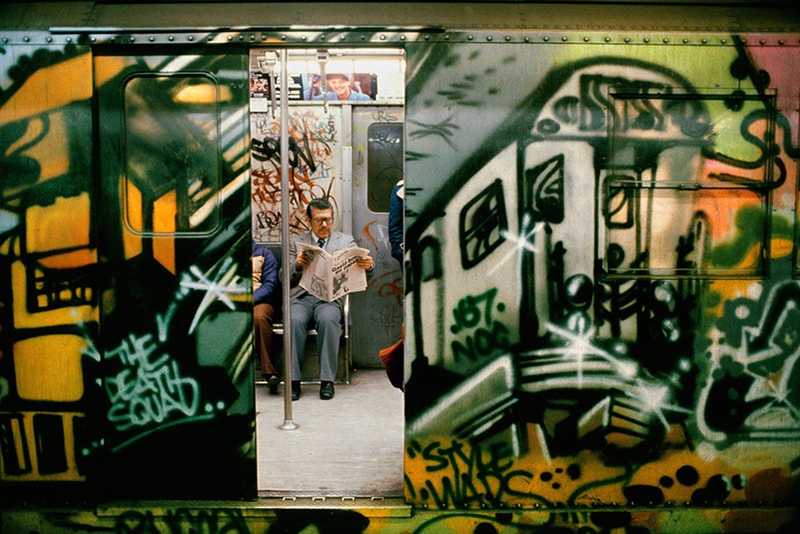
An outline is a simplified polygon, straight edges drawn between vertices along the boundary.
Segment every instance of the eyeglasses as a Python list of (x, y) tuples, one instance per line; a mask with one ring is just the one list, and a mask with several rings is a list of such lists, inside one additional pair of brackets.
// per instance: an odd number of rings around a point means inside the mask
[(311, 221), (317, 224), (323, 224), (321, 223), (331, 224), (334, 218), (330, 217), (314, 217)]

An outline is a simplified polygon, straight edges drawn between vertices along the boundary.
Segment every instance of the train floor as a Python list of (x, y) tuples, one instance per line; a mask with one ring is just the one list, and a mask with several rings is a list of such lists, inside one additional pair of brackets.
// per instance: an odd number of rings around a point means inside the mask
[[(382, 498), (403, 496), (403, 445), (403, 393), (390, 384), (385, 369), (354, 369), (350, 383), (336, 383), (334, 399), (320, 400), (318, 383), (303, 384), (301, 398), (293, 402), (289, 419), (284, 408), (284, 384), (279, 385), (277, 395), (270, 395), (266, 383), (257, 381), (256, 392), (258, 460), (258, 488), (260, 497), (365, 497)], [(286, 422), (295, 424), (295, 429), (285, 429)]]

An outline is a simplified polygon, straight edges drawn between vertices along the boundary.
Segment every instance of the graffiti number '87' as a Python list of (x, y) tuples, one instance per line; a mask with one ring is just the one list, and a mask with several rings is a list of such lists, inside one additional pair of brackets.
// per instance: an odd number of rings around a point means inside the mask
[(469, 295), (461, 299), (453, 311), (454, 322), (451, 326), (451, 332), (456, 335), (470, 331), (463, 343), (458, 340), (454, 340), (451, 345), (454, 358), (457, 360), (463, 357), (473, 360), (490, 356), (507, 350), (509, 345), (509, 330), (503, 323), (494, 320), (492, 316), (494, 309), (501, 313), (506, 309), (504, 303), (498, 303), (496, 309), (493, 302), (497, 294), (497, 289), (493, 288), (479, 295)]

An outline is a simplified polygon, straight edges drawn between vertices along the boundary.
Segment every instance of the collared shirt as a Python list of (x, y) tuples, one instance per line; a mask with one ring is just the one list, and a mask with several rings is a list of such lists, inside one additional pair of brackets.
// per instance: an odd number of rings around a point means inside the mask
[[(321, 238), (318, 236), (312, 231), (311, 233), (319, 247), (324, 249), (326, 244), (327, 244), (328, 240), (326, 239)], [(322, 245), (319, 245), (320, 241), (323, 241)]]

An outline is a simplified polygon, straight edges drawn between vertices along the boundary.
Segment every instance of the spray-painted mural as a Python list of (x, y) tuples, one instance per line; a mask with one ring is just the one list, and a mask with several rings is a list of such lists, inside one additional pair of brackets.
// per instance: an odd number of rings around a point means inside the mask
[[(341, 173), (341, 111), (338, 107), (325, 110), (321, 107), (291, 107), (288, 127), (289, 141), (290, 233), (299, 234), (310, 229), (304, 209), (312, 199), (327, 197), (334, 203), (335, 220), (341, 221), (342, 178)], [(274, 117), (271, 113), (251, 113), (252, 157), (253, 235), (257, 241), (267, 243), (281, 243), (281, 233), (280, 114), (277, 110)]]
[[(106, 82), (98, 86), (101, 203), (98, 220), (114, 224), (105, 230), (98, 246), (104, 273), (100, 336), (103, 353), (103, 383), (108, 405), (105, 435), (113, 494), (140, 497), (154, 494), (153, 479), (160, 480), (156, 492), (168, 498), (251, 496), (255, 485), (254, 416), (250, 288), (249, 189), (247, 128), (246, 56), (234, 55), (129, 57), (95, 57), (95, 78)], [(198, 471), (197, 465), (207, 463), (212, 469)]]
[(406, 495), (411, 502), (435, 507), (599, 505), (612, 503), (717, 505), (728, 502), (797, 502), (800, 424), (795, 391), (800, 340), (797, 311), (800, 286), (792, 277), (797, 165), (796, 131), (800, 79), (777, 61), (777, 51), (731, 46), (702, 49), (666, 45), (624, 48), (600, 45), (529, 46), (524, 45), (408, 47), (410, 72), (418, 73), (408, 84), (407, 246), (411, 286), (407, 299)]
[[(241, 59), (234, 55), (190, 58), (188, 67), (166, 57), (92, 57), (85, 48), (72, 47), (62, 50), (30, 49), (17, 56), (3, 56), (3, 72), (13, 78), (5, 82), (1, 123), (4, 154), (2, 252), (2, 357), (0, 361), (0, 420), (3, 494), (29, 487), (36, 496), (50, 491), (63, 496), (64, 481), (76, 486), (70, 498), (85, 499), (92, 495), (142, 496), (160, 492), (163, 496), (245, 496), (254, 492), (252, 371), (250, 365), (249, 274), (239, 268), (248, 258), (249, 188), (246, 153), (247, 101), (242, 82), (247, 76)], [(238, 74), (239, 80), (181, 74), (182, 69), (212, 73), (223, 68)], [(210, 470), (196, 470), (211, 454), (215, 458)], [(100, 114), (92, 119), (92, 97), (96, 95)]]
[(3, 150), (1, 238), (0, 355), (0, 427), (2, 454), (0, 480), (47, 488), (49, 482), (83, 483), (92, 469), (89, 451), (98, 458), (92, 444), (101, 442), (97, 415), (91, 407), (99, 395), (94, 368), (99, 363), (86, 356), (97, 328), (99, 302), (96, 259), (96, 235), (91, 231), (90, 212), (91, 201), (90, 146), (81, 141), (91, 123), (90, 98), (92, 94), (91, 78), (84, 75), (91, 70), (91, 59), (85, 50), (74, 46), (62, 49), (28, 47), (17, 57), (3, 56), (3, 100), (0, 128)]

